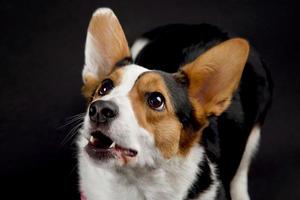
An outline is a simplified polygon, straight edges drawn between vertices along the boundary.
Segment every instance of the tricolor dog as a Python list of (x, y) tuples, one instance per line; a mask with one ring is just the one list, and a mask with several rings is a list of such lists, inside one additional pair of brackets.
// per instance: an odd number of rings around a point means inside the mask
[(272, 85), (269, 73), (260, 58), (244, 38), (231, 38), (217, 27), (206, 24), (194, 25), (177, 24), (160, 27), (145, 34), (135, 42), (130, 50), (122, 28), (113, 12), (107, 8), (100, 8), (93, 15), (88, 28), (85, 50), (85, 63), (83, 71), (83, 93), (88, 102), (87, 110), (78, 139), (78, 155), (81, 199), (90, 200), (180, 200), (191, 199), (208, 200), (221, 199), (248, 200), (247, 175), (250, 163), (260, 138), (261, 127), (270, 104)]

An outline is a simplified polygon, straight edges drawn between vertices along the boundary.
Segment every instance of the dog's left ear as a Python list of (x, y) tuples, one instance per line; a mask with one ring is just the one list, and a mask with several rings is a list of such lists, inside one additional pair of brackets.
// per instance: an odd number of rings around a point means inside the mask
[(210, 49), (190, 63), (182, 67), (181, 72), (177, 73), (177, 77), (185, 77), (188, 87), (189, 96), (203, 107), (207, 116), (214, 115), (218, 116), (227, 109), (230, 104), (233, 93), (237, 89), (249, 52), (249, 43), (245, 40), (240, 38), (236, 38), (225, 41)]
[(87, 34), (85, 50), (85, 63), (84, 68), (82, 73), (84, 85), (83, 88), (83, 95), (87, 98), (91, 96), (96, 86), (102, 78), (111, 73), (116, 63), (120, 61), (125, 58), (130, 57), (130, 52), (128, 44), (125, 35), (121, 26), (117, 18), (111, 9), (107, 8), (98, 8), (94, 13), (90, 21)]

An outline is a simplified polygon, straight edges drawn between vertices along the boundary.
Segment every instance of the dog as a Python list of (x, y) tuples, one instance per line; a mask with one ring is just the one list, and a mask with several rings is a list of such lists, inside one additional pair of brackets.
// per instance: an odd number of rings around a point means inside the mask
[(271, 103), (272, 89), (272, 80), (264, 62), (246, 40), (238, 37), (231, 38), (217, 27), (207, 24), (194, 25), (176, 24), (160, 27), (146, 33), (136, 40), (130, 49), (121, 25), (112, 10), (108, 8), (99, 8), (92, 16), (88, 29), (85, 50), (85, 63), (82, 74), (83, 84), (82, 92), (88, 103), (86, 114), (77, 141), (78, 146), (79, 182), (82, 200), (118, 200), (122, 199), (133, 200), (145, 199), (150, 200), (181, 200), (192, 199), (207, 200), (222, 199), (245, 200), (250, 199), (247, 186), (249, 165), (259, 143), (261, 128)]

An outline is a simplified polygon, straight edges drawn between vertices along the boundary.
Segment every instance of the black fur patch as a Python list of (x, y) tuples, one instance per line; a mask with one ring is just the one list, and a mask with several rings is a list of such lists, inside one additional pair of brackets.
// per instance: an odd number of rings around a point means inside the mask
[(205, 154), (204, 155), (204, 159), (200, 162), (198, 166), (198, 170), (197, 177), (189, 191), (187, 197), (184, 199), (195, 199), (199, 197), (199, 193), (200, 194), (209, 188), (213, 181), (211, 177), (212, 173), (210, 168)]
[(184, 129), (192, 129), (192, 132), (196, 132), (200, 129), (201, 125), (196, 119), (194, 114), (194, 110), (189, 100), (186, 85), (185, 85), (178, 83), (172, 74), (160, 71), (155, 71), (158, 73), (162, 76), (171, 96), (172, 100), (171, 100), (175, 110), (177, 116), (179, 120), (183, 125)]
[(173, 24), (160, 27), (155, 29), (149, 32), (145, 33), (142, 37), (147, 38), (150, 42), (140, 51), (134, 62), (149, 69), (156, 69), (161, 70), (167, 72), (176, 72), (183, 64), (188, 63), (192, 61), (208, 49), (217, 44), (228, 38), (228, 34), (220, 30), (218, 27), (207, 24), (192, 25), (180, 24)]
[(116, 63), (115, 65), (116, 67), (120, 67), (128, 65), (133, 63), (133, 61), (131, 57), (126, 57)]

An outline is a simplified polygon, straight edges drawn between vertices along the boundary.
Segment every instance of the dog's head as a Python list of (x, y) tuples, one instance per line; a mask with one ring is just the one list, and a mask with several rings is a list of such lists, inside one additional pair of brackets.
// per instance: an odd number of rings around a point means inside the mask
[(98, 165), (123, 166), (131, 167), (138, 166), (155, 167), (158, 162), (176, 157), (184, 157), (188, 155), (191, 148), (198, 143), (201, 138), (201, 132), (208, 122), (207, 118), (212, 115), (220, 115), (229, 105), (234, 91), (238, 86), (244, 66), (248, 57), (249, 45), (245, 40), (239, 38), (228, 40), (210, 49), (190, 63), (181, 67), (177, 73), (171, 74), (159, 71), (153, 71), (129, 62), (131, 55), (124, 33), (117, 18), (110, 9), (104, 8), (96, 10), (89, 25), (87, 36), (85, 54), (85, 65), (83, 71), (83, 94), (88, 100), (88, 107), (79, 141), (80, 152)]

